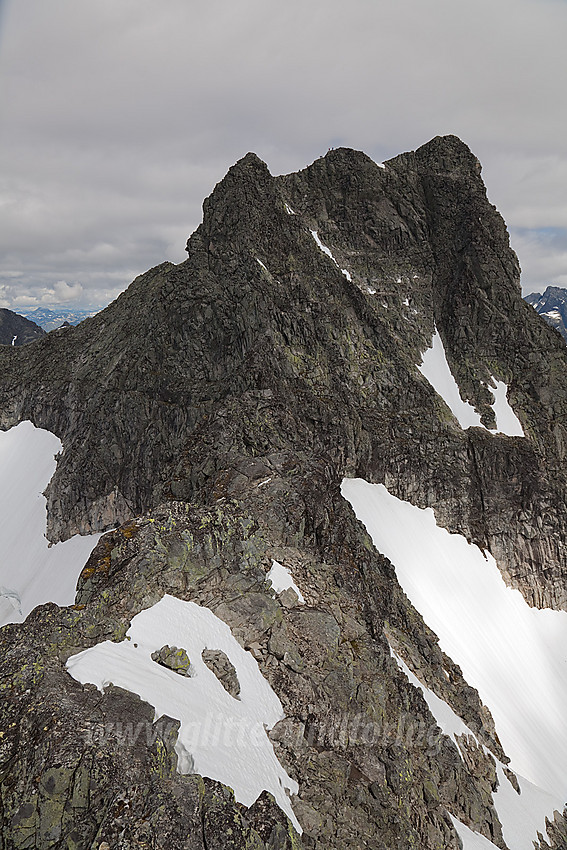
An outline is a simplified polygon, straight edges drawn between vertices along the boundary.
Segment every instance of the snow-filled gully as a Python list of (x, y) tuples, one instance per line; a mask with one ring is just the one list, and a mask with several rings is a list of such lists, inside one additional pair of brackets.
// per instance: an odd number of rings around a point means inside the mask
[[(567, 703), (567, 612), (529, 608), (519, 591), (507, 587), (492, 556), (486, 556), (462, 536), (450, 533), (436, 524), (433, 509), (421, 509), (391, 495), (383, 485), (374, 485), (360, 479), (343, 479), (342, 493), (367, 529), (377, 549), (391, 560), (403, 590), (439, 638), (440, 648), (460, 666), (467, 682), (478, 690), (481, 700), (491, 710), (504, 751), (512, 759), (509, 766), (517, 775), (522, 795), (517, 794), (503, 772), (503, 765), (497, 762), (499, 787), (494, 799), (509, 850), (533, 850), (532, 840), (537, 838), (537, 831), (545, 832), (545, 816), (552, 818), (554, 810), (562, 811), (567, 797), (567, 736), (565, 732), (565, 707)], [(401, 659), (396, 660), (410, 681), (421, 690), (440, 728), (448, 735), (473, 734), (444, 702), (417, 680)], [(466, 850), (495, 846), (453, 819)]]

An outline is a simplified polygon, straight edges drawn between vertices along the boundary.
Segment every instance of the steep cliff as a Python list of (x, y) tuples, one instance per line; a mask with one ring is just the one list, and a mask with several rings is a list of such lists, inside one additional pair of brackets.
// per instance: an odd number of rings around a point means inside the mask
[[(203, 205), (203, 222), (187, 242), (188, 260), (176, 266), (166, 262), (141, 276), (108, 308), (75, 328), (52, 332), (29, 348), (0, 350), (0, 423), (5, 429), (26, 418), (59, 436), (64, 448), (47, 492), (48, 536), (56, 542), (74, 533), (107, 530), (81, 574), (75, 607), (40, 607), (23, 623), (1, 630), (4, 735), (0, 747), (4, 847), (456, 847), (454, 817), (502, 848), (506, 846), (493, 800), (498, 766), (507, 762), (490, 714), (399, 587), (392, 564), (376, 550), (339, 490), (345, 475), (385, 484), (391, 493), (421, 507), (432, 506), (438, 522), (493, 554), (506, 581), (532, 605), (567, 610), (565, 473), (566, 469), (567, 358), (564, 343), (521, 298), (518, 267), (503, 221), (486, 197), (478, 162), (463, 142), (449, 135), (379, 166), (360, 152), (338, 148), (297, 174), (274, 178), (254, 153), (237, 162)], [(292, 803), (302, 838), (266, 794), (247, 809), (216, 781), (177, 773), (176, 724), (153, 720), (151, 708), (124, 689), (81, 686), (64, 668), (70, 657), (105, 640), (122, 641), (134, 617), (166, 594), (207, 607), (227, 624), (280, 698), (285, 716), (269, 733), (277, 758), (300, 788)], [(476, 407), (486, 428), (463, 428), (417, 368), (437, 329), (462, 395)], [(470, 729), (468, 749), (441, 732), (420, 690), (408, 681), (391, 653), (395, 653)], [(526, 437), (510, 437), (487, 430), (495, 426), (491, 383), (502, 380)], [(306, 602), (288, 591), (275, 595), (266, 579), (274, 560), (291, 568)], [(126, 722), (154, 731), (135, 740), (113, 732)]]

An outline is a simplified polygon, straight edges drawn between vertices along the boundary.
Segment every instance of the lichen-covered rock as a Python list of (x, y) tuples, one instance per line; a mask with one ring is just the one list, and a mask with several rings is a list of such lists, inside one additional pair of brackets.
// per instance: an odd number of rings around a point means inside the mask
[(188, 677), (190, 676), (190, 660), (185, 649), (166, 645), (151, 654), (151, 658), (157, 663), (181, 675)]
[[(80, 580), (76, 609), (39, 608), (23, 625), (8, 627), (2, 635), (10, 649), (3, 660), (4, 680), (18, 685), (0, 706), (8, 729), (10, 715), (30, 721), (29, 706), (45, 705), (45, 690), (54, 694), (45, 711), (55, 714), (71, 758), (66, 764), (54, 746), (59, 734), (52, 734), (36, 752), (29, 743), (41, 735), (42, 714), (33, 732), (17, 733), (3, 763), (8, 782), (26, 777), (31, 785), (18, 787), (17, 798), (4, 798), (5, 810), (17, 813), (20, 807), (34, 802), (32, 777), (41, 765), (68, 764), (71, 773), (81, 752), (97, 746), (121, 764), (98, 763), (110, 795), (125, 796), (124, 782), (149, 783), (152, 775), (170, 778), (159, 784), (160, 808), (170, 820), (170, 836), (181, 828), (183, 806), (199, 812), (186, 830), (200, 830), (199, 817), (213, 836), (235, 817), (234, 847), (246, 847), (246, 841), (271, 841), (273, 847), (356, 848), (362, 840), (378, 847), (459, 847), (447, 811), (487, 836), (498, 837), (498, 825), (484, 780), (475, 776), (453, 743), (442, 737), (424, 701), (393, 662), (382, 629), (385, 620), (412, 622), (407, 641), (413, 646), (424, 646), (429, 631), (398, 588), (391, 565), (374, 551), (349, 507), (335, 490), (324, 495), (314, 469), (311, 476), (278, 477), (260, 489), (252, 484), (239, 500), (225, 501), (209, 508), (170, 503), (101, 539)], [(62, 668), (67, 658), (79, 649), (110, 638), (122, 639), (132, 616), (166, 592), (206, 605), (229, 624), (245, 648), (253, 646), (261, 671), (279, 695), (286, 717), (269, 734), (279, 759), (301, 788), (293, 804), (305, 834), (298, 838), (280, 809), (256, 807), (255, 820), (225, 792), (193, 799), (193, 778), (175, 773), (176, 722), (162, 717), (163, 749), (153, 723), (153, 711), (136, 698), (114, 688), (107, 689), (103, 701), (92, 686), (81, 687)], [(265, 580), (266, 568), (278, 557), (293, 565), (295, 579), (308, 590), (312, 605), (288, 608), (275, 598)], [(138, 836), (140, 812), (147, 810), (129, 795), (127, 808), (111, 809), (102, 835), (107, 842), (122, 832)], [(463, 713), (487, 746), (494, 745), (491, 720), (472, 691)], [(162, 837), (163, 820), (145, 819), (144, 838), (162, 848), (178, 846)], [(332, 519), (315, 540), (310, 530), (321, 507)], [(142, 766), (130, 769), (127, 760), (136, 757)], [(53, 828), (63, 829), (63, 813)], [(261, 821), (268, 810), (276, 820)], [(214, 653), (219, 674), (222, 657)]]

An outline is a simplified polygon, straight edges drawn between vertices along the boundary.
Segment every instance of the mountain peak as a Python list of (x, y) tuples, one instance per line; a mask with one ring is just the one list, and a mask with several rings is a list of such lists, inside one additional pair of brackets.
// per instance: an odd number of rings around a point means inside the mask
[(224, 177), (214, 188), (212, 194), (203, 201), (203, 221), (196, 234), (189, 238), (186, 249), (189, 253), (197, 244), (201, 245), (203, 240), (208, 244), (212, 244), (211, 240), (218, 238), (221, 233), (225, 236), (238, 232), (243, 235), (248, 231), (258, 229), (266, 212), (266, 206), (271, 207), (275, 199), (274, 179), (267, 166), (255, 153), (249, 152), (232, 166)]
[(455, 135), (449, 134), (447, 135), (437, 136), (416, 150), (415, 155), (422, 165), (432, 170), (450, 172), (460, 171), (478, 176), (481, 172), (481, 164), (477, 157), (473, 154), (468, 145)]
[(251, 182), (256, 183), (271, 179), (272, 176), (267, 165), (258, 155), (253, 152), (249, 152), (238, 160), (229, 169), (227, 173), (215, 187), (212, 194), (213, 196), (220, 187), (225, 188), (232, 185), (237, 182), (246, 183)]
[(533, 307), (540, 316), (552, 327), (559, 332), (567, 343), (567, 290), (564, 288), (548, 285), (543, 293), (532, 293), (525, 296), (525, 301)]
[(236, 162), (233, 168), (253, 168), (269, 172), (267, 164), (254, 152), (248, 152)]
[[(84, 567), (79, 558), (76, 605), (63, 609), (32, 596), (29, 619), (0, 633), (0, 674), (5, 685), (0, 707), (4, 759), (1, 844), (28, 843), (29, 828), (44, 842), (114, 847), (144, 841), (157, 849), (302, 847), (292, 825), (305, 830), (304, 846), (320, 850), (362, 846), (456, 850), (462, 823), (503, 849), (507, 829), (531, 806), (515, 761), (537, 755), (538, 783), (566, 800), (567, 744), (555, 727), (554, 709), (567, 701), (562, 638), (557, 644), (558, 673), (524, 682), (525, 670), (548, 671), (547, 641), (494, 611), (491, 591), (469, 592), (471, 572), (490, 573), (504, 597), (503, 579), (522, 593), (511, 608), (547, 607), (567, 611), (567, 352), (561, 339), (521, 300), (516, 263), (502, 219), (489, 202), (472, 152), (455, 136), (443, 136), (380, 166), (359, 151), (338, 147), (297, 173), (277, 177), (251, 152), (232, 167), (203, 204), (203, 222), (189, 240), (185, 263), (164, 263), (141, 275), (117, 300), (93, 319), (20, 350), (0, 347), (0, 426), (8, 428), (26, 419), (58, 436), (63, 446), (47, 490), (48, 536), (54, 543), (77, 533), (105, 532)], [(431, 606), (422, 606), (404, 593), (403, 575), (439, 576), (441, 562), (465, 592), (456, 605), (454, 591), (426, 580)], [(17, 545), (11, 557), (0, 557), (0, 600), (8, 611), (24, 594)], [(446, 645), (423, 618), (420, 608), (449, 616), (458, 641)], [(263, 743), (250, 755), (239, 754), (251, 717)], [(481, 703), (479, 674), (487, 669), (496, 708)], [(535, 837), (553, 806), (543, 805), (523, 837)], [(475, 409), (471, 427), (460, 417), (454, 399)], [(488, 618), (497, 639), (477, 641)], [(345, 496), (354, 478), (363, 502)], [(508, 647), (519, 646), (517, 665), (508, 664)], [(279, 789), (264, 778), (264, 767), (279, 778)], [(359, 523), (365, 505), (373, 512), (372, 522)]]

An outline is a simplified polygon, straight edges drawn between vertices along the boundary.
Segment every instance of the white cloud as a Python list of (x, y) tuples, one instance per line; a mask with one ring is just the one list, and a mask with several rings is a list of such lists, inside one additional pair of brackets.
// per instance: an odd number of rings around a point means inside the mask
[(463, 137), (483, 163), (488, 192), (513, 227), (564, 226), (567, 209), (560, 192), (567, 173), (567, 141), (562, 59), (567, 5), (553, 0), (478, 0), (473, 4), (449, 3), (445, 0), (354, 0), (350, 5), (334, 0), (277, 4), (271, 0), (215, 0), (205, 5), (173, 0), (157, 5), (151, 0), (100, 0), (95, 4), (78, 4), (72, 0), (6, 0), (3, 23), (0, 104), (3, 126), (0, 150), (8, 177), (0, 187), (0, 280), (8, 283), (8, 273), (20, 272), (25, 285), (52, 287), (55, 279), (81, 281), (84, 299), (91, 301), (109, 273), (119, 275), (124, 288), (134, 274), (164, 260), (183, 261), (185, 239), (200, 221), (202, 200), (231, 165), (248, 150), (255, 150), (276, 174), (301, 168), (333, 146), (342, 144), (365, 150), (378, 161), (422, 144), (434, 135), (451, 132)]
[(123, 287), (107, 288), (90, 288), (86, 294), (80, 283), (70, 284), (63, 280), (59, 280), (50, 286), (39, 286), (21, 282), (15, 285), (0, 285), (0, 306), (17, 311), (22, 308), (41, 306), (73, 305), (78, 306), (82, 304), (95, 307), (101, 305), (107, 304), (119, 294)]
[(78, 300), (81, 296), (83, 292), (83, 289), (80, 283), (72, 284), (68, 284), (66, 281), (62, 280), (56, 282), (53, 289), (55, 297), (58, 299), (56, 303), (62, 303), (62, 304)]
[(511, 239), (512, 244), (522, 261), (522, 276), (523, 290), (525, 294), (536, 291), (543, 292), (548, 285), (567, 287), (567, 228), (552, 228), (530, 229), (517, 228), (512, 230)]

